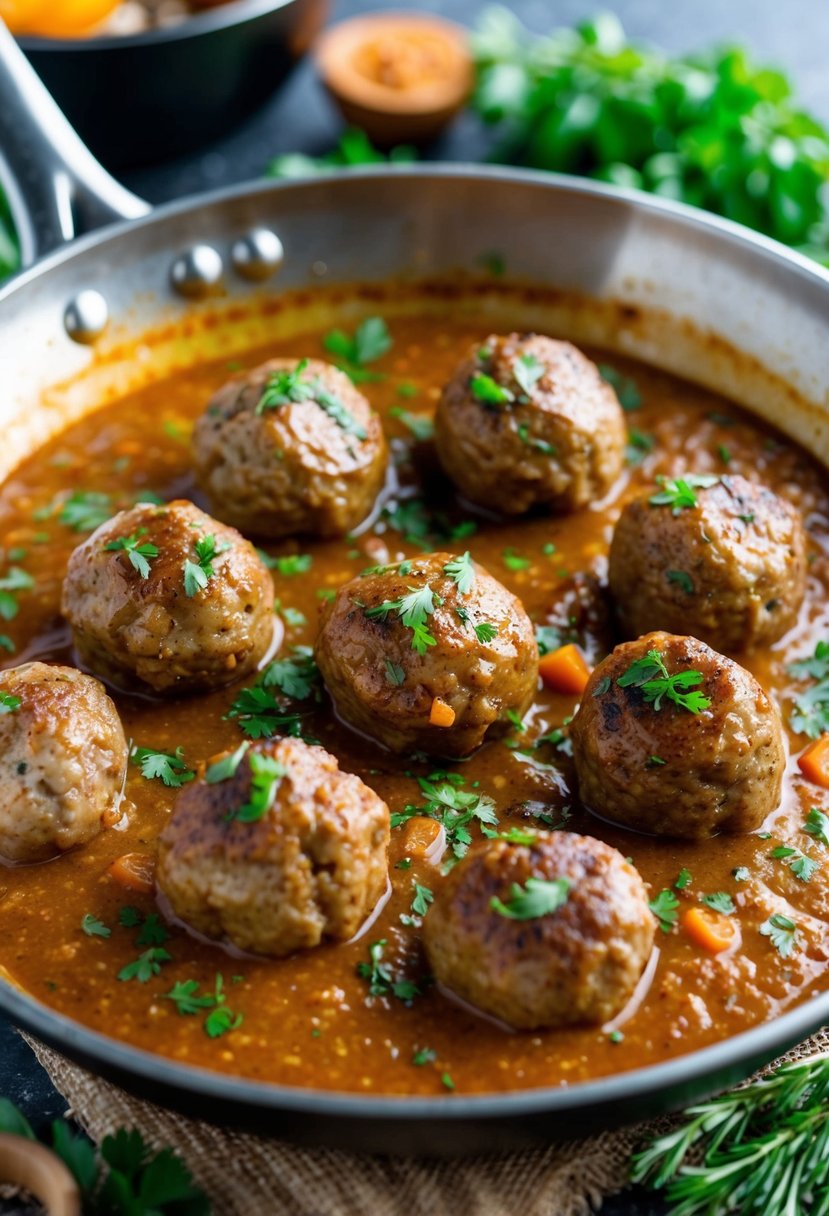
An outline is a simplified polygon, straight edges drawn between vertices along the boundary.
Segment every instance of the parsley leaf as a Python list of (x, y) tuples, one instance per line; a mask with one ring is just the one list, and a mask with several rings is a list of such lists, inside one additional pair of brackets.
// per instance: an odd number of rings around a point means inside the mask
[(76, 491), (63, 503), (59, 516), (59, 522), (75, 531), (94, 531), (116, 513), (112, 498), (107, 493), (91, 491)]
[(301, 726), (299, 714), (287, 712), (273, 694), (259, 682), (248, 688), (242, 689), (232, 703), (226, 717), (230, 719), (236, 719), (243, 732), (251, 739), (269, 738), (278, 733), (296, 736), (300, 734)]
[(736, 910), (734, 902), (730, 894), (722, 891), (718, 891), (701, 897), (701, 902), (713, 910), (726, 915), (732, 915)]
[(699, 691), (689, 692), (682, 691), (703, 683), (703, 674), (690, 669), (670, 676), (659, 651), (652, 649), (642, 658), (634, 661), (625, 673), (617, 679), (617, 685), (624, 688), (632, 686), (640, 689), (646, 702), (653, 705), (654, 711), (659, 711), (664, 698), (696, 715), (710, 706), (711, 700)]
[(464, 790), (464, 778), (457, 774), (434, 773), (428, 778), (417, 778), (418, 784), (427, 801), (422, 804), (407, 804), (402, 811), (392, 813), (391, 828), (396, 828), (415, 816), (427, 816), (436, 820), (444, 829), (448, 846), (455, 861), (464, 856), (472, 842), (471, 827), (476, 821), (483, 831), (497, 827), (498, 821), (493, 800), (477, 790)]
[(598, 369), (601, 376), (615, 391), (622, 409), (627, 412), (633, 411), (639, 408), (642, 403), (641, 395), (634, 380), (624, 375), (615, 367), (605, 364), (601, 364)]
[(17, 696), (0, 690), (0, 716), (14, 712), (19, 708), (22, 703), (21, 698)]
[(382, 960), (387, 943), (386, 939), (381, 939), (370, 944), (369, 949), (369, 962), (358, 962), (356, 970), (358, 975), (369, 982), (369, 996), (395, 997), (405, 1003), (410, 1003), (417, 996), (421, 994), (419, 987), (415, 982), (404, 978), (394, 978), (388, 964)]
[(814, 678), (817, 682), (794, 698), (794, 708), (789, 720), (792, 729), (814, 739), (829, 730), (829, 641), (818, 641), (813, 656), (793, 663), (788, 668), (788, 673), (796, 678)]
[(262, 686), (266, 688), (275, 687), (287, 697), (297, 700), (304, 700), (317, 693), (319, 684), (319, 673), (310, 647), (295, 646), (290, 657), (273, 660), (264, 670), (260, 678)]
[(308, 572), (311, 568), (314, 558), (309, 554), (294, 554), (272, 557), (261, 549), (257, 549), (257, 553), (268, 569), (277, 571), (281, 576), (289, 577)]
[(436, 641), (428, 627), (428, 619), (434, 612), (438, 597), (427, 584), (420, 588), (410, 586), (408, 594), (395, 601), (386, 601), (373, 607), (364, 609), (364, 614), (368, 619), (385, 618), (393, 612), (412, 633), (412, 649), (421, 656), (425, 654), (428, 647), (436, 645)]
[(91, 914), (87, 912), (83, 917), (81, 921), (81, 930), (88, 936), (95, 936), (103, 938), (107, 938), (111, 936), (111, 931), (106, 925)]
[(255, 409), (256, 415), (261, 415), (266, 409), (277, 409), (291, 403), (299, 403), (314, 398), (313, 382), (303, 379), (303, 375), (308, 365), (308, 358), (299, 361), (293, 369), (278, 369), (268, 376), (264, 389)]
[(381, 317), (373, 316), (365, 319), (359, 324), (352, 337), (340, 329), (332, 330), (323, 337), (323, 345), (327, 351), (343, 361), (337, 365), (356, 381), (380, 378), (376, 373), (365, 373), (365, 364), (376, 361), (389, 351), (392, 345), (392, 340), (385, 321)]
[(663, 933), (669, 933), (676, 924), (678, 919), (679, 901), (673, 891), (667, 888), (660, 891), (656, 897), (649, 902), (649, 908), (657, 919), (659, 926)]
[(819, 862), (790, 846), (781, 845), (773, 849), (770, 854), (771, 858), (783, 861), (799, 881), (809, 882), (819, 867)]
[(394, 686), (401, 686), (405, 681), (406, 676), (403, 667), (387, 659), (385, 662), (385, 669), (387, 682)]
[(672, 509), (672, 514), (679, 515), (682, 510), (695, 507), (699, 504), (694, 490), (708, 488), (720, 482), (719, 476), (707, 475), (688, 474), (683, 478), (656, 477), (657, 483), (660, 487), (659, 491), (650, 497), (649, 501), (652, 506), (670, 505)]
[(472, 376), (469, 386), (473, 398), (482, 404), (489, 406), (500, 406), (514, 402), (515, 397), (512, 391), (498, 383), (494, 378), (484, 372), (478, 372)]
[(513, 571), (521, 571), (527, 569), (531, 564), (531, 559), (520, 555), (510, 546), (502, 551), (502, 559), (505, 567)]
[(242, 1014), (234, 1014), (225, 1002), (223, 976), (219, 973), (215, 976), (214, 992), (199, 995), (199, 983), (194, 980), (176, 983), (171, 990), (162, 997), (175, 1003), (179, 1015), (185, 1016), (198, 1014), (206, 1010), (210, 1010), (203, 1023), (203, 1029), (209, 1038), (217, 1038), (240, 1026), (244, 1018)]
[(126, 553), (130, 563), (143, 579), (148, 579), (150, 575), (150, 562), (159, 556), (159, 551), (156, 545), (150, 542), (141, 542), (140, 538), (148, 533), (145, 527), (139, 529), (130, 536), (122, 536), (108, 543), (104, 547), (106, 551), (122, 551)]
[(453, 581), (462, 595), (468, 595), (471, 590), (475, 580), (475, 573), (470, 552), (468, 550), (460, 557), (453, 558), (443, 566), (443, 573)]
[(786, 958), (790, 957), (797, 947), (798, 941), (798, 931), (795, 922), (781, 914), (773, 914), (759, 928), (760, 934), (769, 938), (781, 957)]
[(692, 880), (692, 876), (690, 872), (687, 868), (683, 867), (680, 871), (678, 876), (673, 885), (676, 890), (684, 890), (689, 886)]
[(230, 548), (230, 544), (226, 543), (219, 548), (214, 534), (207, 534), (195, 541), (194, 546), (197, 562), (186, 559), (183, 567), (185, 592), (188, 598), (192, 598), (207, 586), (209, 580), (216, 575), (212, 562), (221, 553)]
[(172, 755), (150, 748), (133, 748), (131, 755), (132, 762), (140, 766), (142, 776), (148, 779), (159, 779), (168, 787), (177, 788), (194, 779), (196, 773), (188, 767), (184, 758), (183, 749), (179, 746)]
[(547, 369), (545, 365), (531, 352), (520, 356), (513, 362), (512, 371), (514, 377), (521, 390), (529, 398), (535, 386), (544, 375)]
[(491, 897), (490, 908), (504, 918), (521, 921), (540, 918), (555, 913), (567, 901), (572, 881), (566, 878), (558, 878), (549, 880), (529, 877), (523, 887), (517, 883), (511, 883), (509, 902), (503, 902), (499, 897)]
[(695, 589), (693, 580), (687, 572), (676, 570), (667, 570), (666, 575), (668, 583), (677, 584), (686, 595), (693, 595)]
[(232, 778), (235, 774), (250, 745), (249, 740), (244, 740), (236, 750), (209, 765), (205, 773), (205, 780), (207, 784), (216, 784)]
[(9, 621), (18, 615), (19, 607), (16, 592), (33, 589), (35, 582), (31, 575), (18, 566), (11, 566), (6, 573), (0, 580), (0, 618)]
[(393, 407), (389, 412), (391, 416), (397, 418), (411, 433), (417, 442), (426, 442), (432, 439), (434, 435), (434, 421), (432, 417), (422, 414), (415, 414), (400, 407)]
[(485, 645), (491, 642), (497, 636), (499, 631), (497, 626), (490, 622), (482, 622), (473, 626), (474, 632), (479, 643)]
[(829, 846), (829, 817), (823, 812), (816, 807), (812, 807), (808, 814), (803, 830), (808, 834), (812, 836), (822, 844)]
[(270, 810), (274, 805), (281, 780), (288, 774), (285, 766), (272, 757), (259, 752), (253, 752), (249, 758), (251, 784), (248, 801), (227, 817), (244, 823), (259, 822)]
[(134, 979), (141, 983), (146, 983), (154, 976), (160, 973), (161, 965), (171, 960), (171, 956), (167, 950), (162, 947), (151, 947), (139, 956), (139, 958), (123, 967), (119, 972), (117, 977), (119, 981), (129, 981)]

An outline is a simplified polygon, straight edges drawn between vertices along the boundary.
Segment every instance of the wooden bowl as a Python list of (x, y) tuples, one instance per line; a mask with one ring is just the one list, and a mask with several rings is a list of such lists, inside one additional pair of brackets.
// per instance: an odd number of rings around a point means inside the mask
[(328, 29), (316, 43), (315, 58), (323, 82), (348, 123), (362, 129), (379, 148), (401, 143), (423, 143), (435, 137), (454, 117), (471, 92), (473, 73), (467, 33), (462, 27), (438, 17), (416, 12), (377, 12), (350, 19)]
[(43, 1145), (16, 1135), (0, 1134), (0, 1182), (15, 1185), (32, 1195), (44, 1206), (49, 1216), (81, 1216), (81, 1205), (78, 1187), (68, 1169), (58, 1157)]

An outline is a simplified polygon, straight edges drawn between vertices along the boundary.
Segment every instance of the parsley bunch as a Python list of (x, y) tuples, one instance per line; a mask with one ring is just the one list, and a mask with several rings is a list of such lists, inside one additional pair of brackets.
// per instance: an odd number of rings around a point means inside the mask
[(693, 670), (688, 670), (669, 675), (660, 652), (654, 649), (648, 651), (646, 656), (635, 661), (616, 681), (621, 688), (633, 686), (640, 689), (646, 702), (653, 705), (655, 712), (661, 709), (663, 698), (696, 715), (710, 706), (712, 700), (699, 691), (686, 692), (685, 689), (694, 689), (703, 682), (703, 673)]

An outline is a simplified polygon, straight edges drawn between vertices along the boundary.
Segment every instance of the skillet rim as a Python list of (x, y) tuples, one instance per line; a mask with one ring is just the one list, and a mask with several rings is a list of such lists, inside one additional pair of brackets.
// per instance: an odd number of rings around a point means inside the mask
[[(454, 1124), (467, 1121), (490, 1122), (540, 1116), (555, 1119), (630, 1104), (628, 1115), (602, 1120), (602, 1128), (641, 1117), (643, 1107), (674, 1109), (692, 1095), (693, 1100), (740, 1080), (761, 1061), (771, 1059), (829, 1022), (829, 992), (817, 994), (779, 1017), (711, 1045), (656, 1064), (572, 1085), (479, 1094), (397, 1095), (378, 1096), (277, 1085), (188, 1066), (110, 1038), (54, 1011), (0, 976), (0, 1009), (16, 1023), (83, 1065), (93, 1062), (118, 1075), (140, 1080), (146, 1086), (217, 1101), (232, 1109), (388, 1123), (393, 1131), (405, 1124), (425, 1119)], [(378, 166), (328, 172), (309, 179), (249, 182), (167, 203), (136, 219), (119, 222), (81, 237), (20, 271), (0, 291), (0, 306), (28, 284), (47, 277), (51, 270), (115, 243), (133, 231), (236, 200), (306, 189), (316, 184), (336, 188), (337, 182), (399, 177), (487, 182), (493, 180), (606, 200), (639, 212), (675, 220), (689, 229), (713, 235), (829, 296), (829, 270), (769, 237), (686, 204), (584, 178), (542, 171), (462, 163)], [(335, 1139), (322, 1128), (317, 1143)], [(540, 1139), (546, 1127), (540, 1123), (532, 1139)], [(557, 1134), (567, 1136), (569, 1129), (556, 1126)], [(585, 1130), (578, 1124), (569, 1135)]]

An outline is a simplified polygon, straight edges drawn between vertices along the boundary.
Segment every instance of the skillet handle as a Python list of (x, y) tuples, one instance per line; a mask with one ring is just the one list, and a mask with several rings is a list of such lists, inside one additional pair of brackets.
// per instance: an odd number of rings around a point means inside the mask
[(95, 159), (71, 127), (0, 18), (0, 179), (7, 193), (20, 243), (23, 266), (87, 231), (121, 219), (136, 218), (149, 212), (149, 205), (117, 183)]

